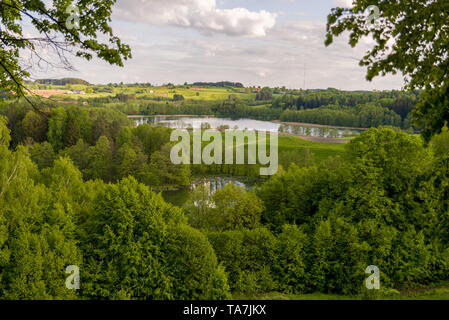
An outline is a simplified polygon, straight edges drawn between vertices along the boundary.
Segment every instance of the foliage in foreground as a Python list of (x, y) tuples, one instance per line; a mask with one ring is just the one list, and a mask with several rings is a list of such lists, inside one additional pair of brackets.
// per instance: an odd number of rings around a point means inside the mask
[[(132, 178), (122, 180), (116, 184), (105, 184), (99, 180), (84, 182), (79, 171), (68, 158), (58, 158), (52, 167), (40, 171), (30, 159), (26, 149), (22, 146), (12, 153), (7, 147), (11, 141), (3, 117), (0, 123), (0, 226), (0, 297), (7, 299), (69, 299), (78, 298), (113, 299), (221, 299), (229, 297), (226, 275), (218, 264), (214, 251), (204, 235), (187, 225), (181, 210), (165, 203), (160, 196), (155, 194)], [(65, 287), (65, 268), (70, 265), (78, 265), (81, 271), (81, 290), (77, 293)]]
[[(0, 297), (10, 299), (222, 299), (230, 297), (230, 292), (248, 294), (276, 291), (292, 294), (320, 292), (350, 295), (361, 294), (367, 265), (379, 266), (383, 288), (404, 289), (425, 286), (446, 279), (449, 271), (448, 226), (449, 163), (447, 148), (447, 133), (440, 136), (427, 148), (420, 138), (389, 128), (369, 130), (349, 143), (343, 157), (330, 159), (326, 163), (299, 168), (293, 165), (286, 171), (282, 170), (253, 194), (231, 184), (213, 195), (199, 193), (195, 201), (203, 201), (201, 206), (186, 206), (187, 218), (180, 209), (167, 204), (157, 195), (131, 177), (107, 185), (103, 180), (83, 181), (81, 173), (68, 157), (59, 157), (50, 166), (41, 169), (31, 161), (27, 148), (20, 146), (14, 151), (8, 150), (11, 140), (5, 119), (1, 117), (0, 126), (0, 280)], [(82, 274), (81, 291), (75, 292), (65, 289), (65, 268), (69, 265), (79, 265)], [(188, 226), (187, 219), (200, 230)], [(119, 139), (126, 141), (126, 134)]]
[[(366, 277), (365, 270), (368, 265), (377, 265), (381, 271), (382, 287), (400, 290), (425, 286), (448, 278), (449, 271), (448, 204), (447, 200), (449, 180), (448, 169), (447, 134), (436, 139), (433, 145), (425, 147), (421, 138), (392, 129), (370, 129), (349, 143), (342, 159), (334, 158), (318, 166), (299, 168), (293, 165), (286, 171), (282, 171), (263, 185), (257, 192), (263, 203), (263, 210), (260, 215), (260, 223), (248, 229), (236, 224), (233, 229), (224, 229), (223, 221), (214, 218), (201, 227), (205, 229), (219, 259), (228, 273), (232, 291), (246, 294), (276, 290), (289, 293), (311, 293), (316, 292), (352, 295), (362, 293)], [(254, 212), (249, 204), (245, 210), (239, 210), (238, 215), (249, 218)], [(203, 206), (202, 216), (210, 216), (207, 212), (213, 213), (218, 208)], [(195, 222), (197, 212), (188, 206), (188, 217)], [(215, 195), (205, 200), (215, 202)], [(233, 208), (236, 215), (238, 206), (234, 203)]]

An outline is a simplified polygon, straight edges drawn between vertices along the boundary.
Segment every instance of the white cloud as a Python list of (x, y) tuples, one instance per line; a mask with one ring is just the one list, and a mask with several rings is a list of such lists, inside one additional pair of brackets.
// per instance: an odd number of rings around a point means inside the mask
[(277, 14), (262, 10), (258, 12), (250, 11), (244, 8), (222, 9), (217, 8), (216, 0), (118, 0), (114, 13), (119, 18), (134, 22), (139, 22), (157, 25), (170, 25), (184, 27), (194, 28), (206, 33), (216, 32), (234, 36), (252, 36), (254, 37), (265, 36), (267, 31), (275, 27)]
[[(125, 82), (178, 83), (201, 81), (218, 81), (225, 80), (242, 82), (246, 85), (286, 86), (290, 88), (308, 88), (322, 88), (333, 87), (346, 90), (399, 89), (404, 84), (401, 75), (376, 78), (373, 82), (365, 81), (366, 69), (357, 65), (360, 59), (373, 44), (372, 38), (364, 37), (356, 48), (351, 48), (348, 44), (347, 34), (337, 38), (331, 46), (325, 47), (326, 22), (317, 18), (308, 20), (302, 19), (279, 19), (275, 26), (265, 30), (266, 37), (230, 37), (222, 36), (204, 37), (197, 32), (189, 32), (166, 26), (169, 25), (190, 27), (205, 32), (218, 32), (230, 34), (238, 34), (236, 30), (247, 30), (242, 34), (255, 35), (251, 28), (255, 22), (245, 20), (237, 16), (222, 22), (214, 1), (204, 1), (156, 0), (143, 2), (143, 7), (136, 6), (138, 1), (120, 0), (120, 15), (133, 24), (114, 18), (114, 31), (130, 45), (133, 51), (133, 59), (126, 61), (124, 69), (97, 60), (93, 63), (76, 58), (74, 64), (80, 72), (73, 73), (56, 70), (35, 77), (40, 78), (53, 76), (60, 77), (67, 76), (84, 78), (93, 83)], [(212, 12), (209, 18), (200, 12)], [(304, 78), (304, 65), (307, 69)], [(143, 22), (149, 25), (143, 25), (137, 21)]]
[[(214, 37), (202, 37), (195, 33), (175, 32), (166, 28), (151, 27), (151, 32), (144, 32), (134, 35), (139, 39), (130, 43), (133, 50), (133, 59), (126, 62), (124, 69), (111, 66), (104, 62), (100, 62), (94, 65), (90, 62), (80, 62), (77, 66), (80, 73), (70, 75), (82, 77), (93, 83), (124, 82), (179, 83), (201, 81), (218, 81), (225, 80), (242, 82), (246, 85), (277, 86), (285, 86), (291, 88), (307, 88), (323, 88), (332, 87), (345, 90), (398, 89), (404, 84), (401, 76), (378, 78), (372, 83), (365, 81), (366, 69), (359, 66), (358, 61), (372, 45), (368, 38), (354, 49), (348, 45), (346, 36), (338, 37), (330, 47), (325, 47), (325, 21), (288, 21), (279, 23), (262, 38)], [(306, 66), (306, 76), (304, 80), (304, 66)], [(127, 34), (122, 29), (119, 34)], [(128, 79), (123, 79), (124, 75), (129, 75)], [(92, 75), (94, 69), (96, 74)]]

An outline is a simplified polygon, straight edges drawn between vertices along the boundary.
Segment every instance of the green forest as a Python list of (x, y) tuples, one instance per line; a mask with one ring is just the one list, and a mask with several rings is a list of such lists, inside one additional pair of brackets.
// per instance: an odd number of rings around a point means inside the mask
[[(0, 296), (9, 299), (225, 299), (238, 296), (251, 296), (271, 292), (293, 295), (320, 293), (367, 297), (373, 294), (363, 287), (366, 265), (374, 264), (380, 267), (383, 287), (379, 295), (394, 295), (403, 290), (428, 286), (446, 280), (449, 269), (448, 201), (449, 183), (448, 160), (449, 132), (445, 131), (426, 144), (422, 138), (391, 127), (368, 130), (341, 147), (341, 152), (317, 160), (305, 147), (301, 155), (281, 151), (280, 160), (284, 165), (276, 175), (249, 191), (231, 183), (211, 194), (201, 186), (194, 190), (188, 202), (182, 208), (169, 205), (154, 189), (163, 186), (188, 186), (193, 176), (208, 173), (254, 175), (255, 169), (243, 164), (230, 171), (204, 166), (173, 165), (170, 160), (170, 129), (147, 125), (135, 127), (125, 115), (111, 108), (81, 107), (71, 106), (51, 108), (48, 118), (42, 117), (24, 103), (7, 103), (2, 106), (0, 175), (1, 179), (1, 277)], [(66, 289), (64, 267), (77, 264), (82, 271), (82, 289), (75, 292)]]

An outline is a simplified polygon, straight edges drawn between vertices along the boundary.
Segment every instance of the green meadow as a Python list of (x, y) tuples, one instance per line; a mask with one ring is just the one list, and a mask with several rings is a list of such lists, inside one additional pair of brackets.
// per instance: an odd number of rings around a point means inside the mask
[(297, 136), (289, 135), (279, 135), (279, 153), (287, 152), (292, 151), (296, 152), (301, 151), (305, 149), (309, 149), (314, 156), (314, 159), (319, 162), (320, 162), (334, 156), (343, 155), (345, 143), (321, 142), (313, 141), (309, 141)]
[(253, 93), (251, 89), (241, 89), (235, 88), (180, 86), (155, 86), (141, 87), (137, 85), (133, 86), (120, 86), (98, 85), (94, 86), (78, 84), (54, 85), (32, 84), (29, 89), (36, 90), (61, 90), (65, 91), (76, 90), (82, 90), (86, 94), (56, 94), (52, 98), (59, 98), (70, 97), (75, 100), (81, 98), (108, 97), (112, 97), (119, 94), (135, 95), (137, 99), (152, 100), (160, 98), (173, 99), (175, 95), (181, 95), (186, 99), (196, 101), (211, 101), (226, 100), (232, 93), (237, 99), (248, 100), (254, 100), (256, 93)]

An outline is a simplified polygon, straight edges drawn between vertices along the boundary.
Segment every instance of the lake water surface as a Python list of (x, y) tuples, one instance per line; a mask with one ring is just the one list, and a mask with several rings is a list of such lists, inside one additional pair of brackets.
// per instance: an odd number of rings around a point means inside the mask
[(233, 183), (239, 186), (243, 187), (247, 190), (249, 190), (260, 182), (259, 180), (246, 178), (242, 177), (219, 177), (207, 177), (199, 179), (193, 181), (189, 188), (179, 189), (180, 190), (163, 191), (162, 195), (165, 201), (174, 205), (179, 206), (183, 206), (186, 202), (190, 200), (191, 192), (193, 190), (197, 187), (201, 186), (205, 187), (209, 194), (213, 194), (217, 190), (222, 188), (228, 184)]
[(190, 129), (188, 128), (198, 129), (205, 126), (215, 129), (226, 126), (230, 129), (243, 130), (247, 129), (259, 131), (287, 133), (303, 136), (331, 138), (339, 138), (352, 136), (360, 134), (363, 131), (356, 129), (346, 129), (331, 127), (308, 125), (301, 125), (285, 124), (268, 121), (264, 121), (249, 119), (242, 119), (236, 120), (224, 118), (210, 117), (167, 116), (144, 116), (133, 118), (137, 125), (148, 124), (157, 125), (175, 129)]

